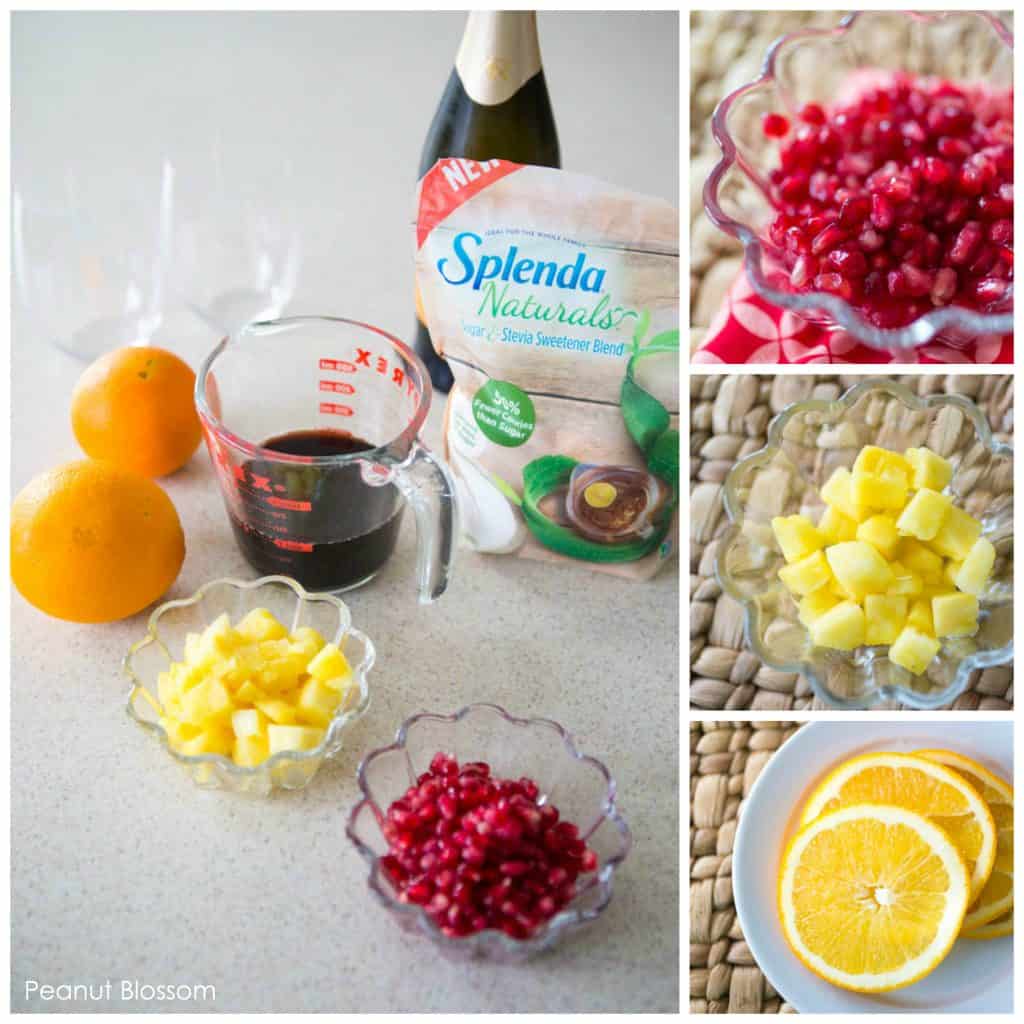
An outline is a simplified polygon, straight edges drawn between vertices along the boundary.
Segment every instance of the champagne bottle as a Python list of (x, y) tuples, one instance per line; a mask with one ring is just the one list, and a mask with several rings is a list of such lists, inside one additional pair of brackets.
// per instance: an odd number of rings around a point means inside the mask
[[(462, 157), (476, 160), (503, 159), (518, 163), (554, 167), (560, 167), (559, 143), (540, 56), (535, 11), (494, 12), (471, 11), (452, 72), (425, 141), (418, 174), (421, 178), (439, 158)], [(447, 393), (453, 383), (450, 369), (434, 350), (417, 301), (416, 351), (429, 369), (434, 388)]]

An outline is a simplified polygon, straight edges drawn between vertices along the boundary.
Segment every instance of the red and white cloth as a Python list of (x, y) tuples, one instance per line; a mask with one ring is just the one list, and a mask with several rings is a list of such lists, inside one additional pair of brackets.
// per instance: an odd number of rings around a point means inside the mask
[(774, 307), (754, 292), (742, 271), (731, 287), (703, 342), (690, 361), (695, 364), (877, 364), (894, 362), (905, 364), (1013, 364), (1013, 335), (986, 337), (960, 348), (936, 340), (915, 349), (893, 354), (868, 348), (845, 331), (829, 332), (807, 323), (791, 312)]

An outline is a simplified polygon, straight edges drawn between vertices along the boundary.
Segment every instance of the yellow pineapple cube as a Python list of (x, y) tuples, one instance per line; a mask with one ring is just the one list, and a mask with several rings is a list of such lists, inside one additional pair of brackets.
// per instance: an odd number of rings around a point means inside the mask
[(783, 566), (779, 571), (779, 577), (790, 592), (799, 595), (806, 595), (826, 585), (832, 577), (828, 562), (821, 551), (815, 551), (812, 555), (794, 564)]
[(324, 737), (324, 729), (306, 726), (284, 725), (269, 725), (268, 730), (269, 749), (271, 755), (287, 750), (303, 751), (310, 750), (318, 746)]
[(316, 678), (310, 678), (303, 686), (299, 695), (297, 705), (300, 718), (309, 724), (325, 727), (329, 724), (341, 700), (341, 694)]
[(201, 641), (201, 634), (193, 632), (187, 632), (184, 644), (184, 659), (187, 664), (196, 662), (199, 655), (199, 645)]
[(235, 738), (232, 750), (232, 758), (235, 764), (244, 767), (254, 767), (264, 762), (270, 755), (268, 738), (263, 735), (248, 735)]
[(907, 617), (907, 625), (911, 626), (921, 633), (934, 637), (934, 626), (930, 598), (920, 597), (914, 599), (911, 603)]
[(954, 505), (949, 511), (938, 532), (930, 542), (931, 548), (940, 555), (959, 561), (964, 561), (980, 535), (981, 523), (969, 514)]
[(317, 654), (326, 644), (326, 640), (315, 628), (304, 626), (296, 629), (289, 637), (292, 652), (304, 654), (307, 661)]
[(860, 540), (831, 546), (825, 551), (826, 559), (835, 577), (846, 591), (860, 600), (869, 593), (884, 594), (892, 583), (894, 577), (886, 561), (873, 546)]
[(809, 628), (811, 640), (815, 646), (842, 650), (852, 650), (864, 644), (866, 624), (863, 609), (857, 604), (851, 601), (846, 601), (838, 604), (815, 620)]
[(167, 709), (172, 708), (177, 705), (178, 699), (180, 694), (179, 685), (174, 676), (169, 672), (162, 672), (158, 674), (157, 689), (157, 693), (158, 699), (163, 708)]
[(957, 637), (970, 636), (977, 632), (979, 605), (977, 597), (973, 594), (955, 593), (932, 598), (932, 611), (936, 637)]
[(811, 522), (805, 517), (799, 514), (784, 517), (780, 516), (772, 518), (771, 525), (780, 549), (787, 563), (799, 562), (825, 546), (825, 540)]
[(281, 699), (271, 699), (260, 701), (254, 706), (260, 711), (272, 722), (281, 725), (289, 725), (298, 721), (298, 714), (295, 707), (291, 702)]
[(883, 557), (890, 561), (893, 557), (900, 538), (895, 520), (891, 516), (883, 514), (875, 514), (857, 526), (856, 540), (863, 541), (875, 547)]
[(858, 455), (851, 474), (850, 497), (855, 504), (876, 509), (902, 509), (906, 502), (911, 472), (909, 464), (899, 454), (874, 446), (865, 446)]
[(940, 649), (939, 641), (908, 624), (904, 628), (897, 639), (890, 647), (888, 653), (889, 660), (915, 675), (923, 674)]
[(253, 708), (241, 709), (232, 712), (231, 723), (234, 734), (237, 738), (265, 735), (267, 720), (260, 710)]
[(193, 737), (178, 744), (176, 749), (183, 754), (191, 756), (197, 756), (203, 754), (217, 754), (230, 757), (234, 743), (234, 738), (230, 728), (218, 723), (204, 729)]
[(823, 589), (834, 596), (840, 601), (853, 600), (857, 600), (856, 595), (848, 591), (838, 580), (833, 577), (829, 584)]
[(891, 644), (898, 638), (906, 622), (908, 606), (907, 598), (903, 596), (896, 596), (869, 594), (864, 601), (864, 609), (866, 625), (865, 642), (868, 646)]
[(943, 569), (943, 558), (915, 538), (905, 537), (901, 541), (897, 549), (897, 558), (904, 566), (917, 574), (925, 584), (936, 583), (941, 580)]
[(871, 515), (870, 508), (855, 503), (852, 496), (852, 473), (845, 467), (839, 467), (832, 474), (820, 490), (820, 496), (825, 504), (835, 508), (845, 516), (859, 523)]
[(343, 679), (351, 675), (351, 668), (344, 655), (334, 643), (328, 643), (321, 650), (308, 664), (307, 671), (312, 677), (323, 681)]
[(916, 490), (927, 488), (936, 491), (942, 491), (951, 479), (953, 470), (949, 462), (926, 447), (908, 449), (905, 453), (905, 458), (912, 469), (911, 486)]
[(819, 521), (817, 528), (820, 535), (824, 538), (827, 545), (834, 544), (855, 539), (858, 524), (856, 520), (847, 516), (835, 506), (827, 505)]
[(211, 678), (203, 681), (184, 694), (180, 698), (181, 716), (185, 720), (198, 724), (221, 718), (227, 719), (234, 707), (231, 696), (221, 680)]
[(903, 510), (896, 523), (899, 533), (904, 536), (911, 536), (923, 541), (930, 541), (937, 535), (952, 506), (952, 501), (948, 496), (929, 489), (922, 489), (916, 493)]
[(264, 608), (256, 608), (247, 613), (245, 617), (236, 625), (236, 632), (249, 641), (253, 642), (272, 641), (287, 638), (287, 630), (273, 615), (270, 611)]
[(258, 702), (270, 699), (270, 695), (251, 680), (248, 680), (239, 687), (235, 694), (235, 700), (237, 705), (242, 706), (255, 706)]
[(887, 594), (897, 596), (916, 596), (921, 595), (923, 588), (923, 583), (920, 576), (905, 567), (897, 559), (888, 563), (894, 578), (893, 584), (887, 589)]
[(977, 596), (981, 593), (994, 565), (996, 550), (987, 539), (980, 537), (971, 548), (953, 578), (953, 583), (960, 591)]
[(159, 723), (166, 733), (170, 744), (173, 749), (180, 749), (181, 744), (199, 735), (203, 731), (200, 727), (173, 717), (164, 716), (159, 719)]
[(801, 623), (809, 629), (812, 623), (822, 615), (839, 603), (840, 599), (833, 594), (828, 587), (823, 587), (807, 595), (800, 600), (798, 607), (798, 617)]

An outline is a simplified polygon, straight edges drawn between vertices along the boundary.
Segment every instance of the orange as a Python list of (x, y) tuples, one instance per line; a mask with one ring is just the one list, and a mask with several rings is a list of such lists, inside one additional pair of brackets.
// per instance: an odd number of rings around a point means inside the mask
[(16, 497), (11, 510), (11, 576), (16, 587), (30, 603), (53, 617), (79, 622), (107, 622), (133, 615), (160, 597), (176, 579), (185, 555), (184, 535), (173, 503), (160, 487), (146, 477), (102, 461), (84, 460), (64, 464), (35, 477)]
[(172, 353), (159, 348), (130, 346), (114, 350), (97, 360), (84, 371), (72, 393), (71, 412), (72, 428), (81, 448), (91, 457), (108, 461), (151, 477), (160, 477), (171, 473), (187, 463), (201, 440), (201, 429), (194, 403), (195, 375), (186, 363)]

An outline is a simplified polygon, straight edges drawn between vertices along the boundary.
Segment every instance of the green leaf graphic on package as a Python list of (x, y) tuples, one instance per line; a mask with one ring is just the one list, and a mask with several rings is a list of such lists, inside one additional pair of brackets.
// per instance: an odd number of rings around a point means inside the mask
[(597, 562), (623, 562), (637, 560), (656, 550), (666, 535), (677, 500), (679, 469), (679, 435), (665, 406), (636, 381), (636, 368), (642, 360), (659, 356), (670, 357), (678, 354), (679, 331), (661, 332), (644, 345), (641, 340), (649, 327), (646, 313), (639, 322), (619, 399), (626, 428), (645, 457), (648, 470), (625, 466), (589, 465), (563, 455), (547, 455), (534, 460), (523, 468), (523, 515), (535, 538), (547, 547), (566, 556)]

